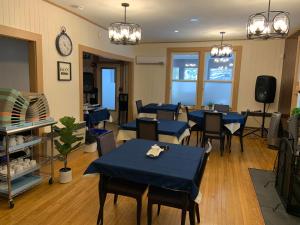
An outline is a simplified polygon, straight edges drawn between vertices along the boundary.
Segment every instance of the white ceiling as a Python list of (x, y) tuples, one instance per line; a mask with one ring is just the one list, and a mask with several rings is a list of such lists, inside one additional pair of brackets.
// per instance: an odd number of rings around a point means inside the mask
[[(181, 42), (196, 41), (215, 40), (220, 38), (219, 31), (226, 31), (225, 39), (245, 39), (246, 33), (246, 23), (250, 14), (267, 10), (268, 0), (84, 0), (49, 0), (88, 19), (102, 26), (107, 28), (111, 22), (123, 21), (124, 14), (124, 10), (121, 6), (121, 2), (128, 2), (130, 6), (127, 11), (128, 21), (140, 24), (142, 27), (142, 42)], [(290, 13), (291, 27), (291, 32), (300, 29), (300, 0), (272, 0), (271, 9), (288, 11)], [(70, 6), (75, 5), (84, 7), (83, 11)], [(197, 18), (198, 22), (190, 22), (191, 18)], [(174, 30), (180, 31), (176, 34)]]

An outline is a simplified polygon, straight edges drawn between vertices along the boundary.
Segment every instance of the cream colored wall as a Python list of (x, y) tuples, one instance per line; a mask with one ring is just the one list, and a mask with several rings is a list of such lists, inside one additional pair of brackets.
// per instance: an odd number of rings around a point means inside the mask
[[(275, 76), (277, 79), (277, 88), (275, 102), (271, 105), (269, 110), (270, 112), (277, 111), (278, 107), (279, 93), (282, 70), (283, 57), (284, 51), (284, 40), (253, 41), (247, 40), (242, 41), (225, 41), (230, 44), (243, 47), (240, 78), (239, 88), (238, 111), (249, 109), (254, 110), (262, 109), (262, 104), (255, 101), (254, 96), (256, 77), (263, 74), (269, 74)], [(165, 96), (165, 89), (166, 69), (166, 65), (135, 65), (134, 91), (135, 99), (142, 99), (145, 103), (154, 102), (164, 102)], [(162, 56), (166, 57), (166, 49), (169, 47), (205, 47), (217, 44), (217, 42), (195, 42), (191, 43), (179, 43), (143, 44), (135, 48), (136, 56)]]
[[(0, 24), (40, 34), (42, 35), (43, 61), (44, 90), (50, 105), (51, 116), (57, 119), (65, 115), (73, 116), (79, 119), (79, 66), (78, 45), (80, 44), (112, 53), (129, 57), (133, 57), (133, 48), (113, 45), (109, 43), (107, 31), (84, 20), (66, 11), (41, 0), (0, 0)], [(61, 26), (65, 26), (68, 34), (71, 38), (73, 42), (73, 51), (71, 55), (67, 57), (63, 57), (58, 54), (55, 47), (55, 40), (58, 33), (60, 32)], [(68, 82), (59, 82), (57, 79), (57, 61), (66, 61), (72, 63), (72, 81)]]

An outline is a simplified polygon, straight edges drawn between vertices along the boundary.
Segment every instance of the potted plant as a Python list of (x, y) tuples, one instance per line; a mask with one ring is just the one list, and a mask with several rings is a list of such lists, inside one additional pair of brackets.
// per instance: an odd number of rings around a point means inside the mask
[(212, 110), (213, 108), (214, 103), (213, 102), (209, 102), (208, 104), (209, 110)]
[(293, 109), (292, 112), (292, 116), (298, 116), (299, 118), (300, 114), (300, 108), (297, 108), (297, 107)]
[(55, 143), (56, 148), (61, 155), (64, 162), (64, 167), (59, 170), (60, 174), (60, 183), (67, 183), (71, 181), (72, 181), (72, 169), (67, 167), (67, 162), (68, 154), (73, 150), (79, 147), (81, 143), (80, 141), (84, 138), (74, 135), (75, 130), (77, 130), (79, 124), (75, 123), (75, 118), (66, 116), (59, 120), (60, 122), (63, 126), (62, 128), (56, 126), (54, 127), (54, 131), (58, 134), (59, 138), (59, 140), (54, 140), (54, 145)]

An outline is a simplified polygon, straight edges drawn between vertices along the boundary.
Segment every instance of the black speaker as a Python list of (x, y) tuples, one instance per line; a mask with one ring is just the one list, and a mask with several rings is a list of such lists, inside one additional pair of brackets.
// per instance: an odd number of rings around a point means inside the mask
[(272, 76), (266, 75), (262, 75), (257, 77), (255, 91), (255, 99), (257, 102), (266, 103), (273, 103), (274, 101), (276, 90), (276, 78)]

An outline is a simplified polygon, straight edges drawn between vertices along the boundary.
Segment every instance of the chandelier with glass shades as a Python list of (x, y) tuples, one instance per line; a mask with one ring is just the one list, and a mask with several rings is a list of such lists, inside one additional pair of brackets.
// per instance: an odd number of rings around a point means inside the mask
[(289, 31), (290, 23), (288, 15), (288, 13), (283, 11), (272, 11), (270, 10), (271, 0), (269, 0), (268, 9), (268, 11), (257, 13), (250, 16), (248, 20), (247, 29), (247, 38), (250, 39), (260, 39), (279, 38), (283, 38), (287, 36)]
[(111, 42), (111, 43), (115, 44), (130, 45), (135, 45), (139, 43), (141, 39), (141, 26), (137, 24), (131, 23), (127, 23), (126, 16), (126, 8), (130, 6), (129, 5), (128, 3), (122, 3), (121, 5), (124, 7), (125, 11), (124, 22), (116, 22), (111, 24), (108, 29), (109, 34), (109, 38)]
[(233, 52), (232, 45), (228, 44), (224, 44), (223, 41), (224, 36), (225, 32), (220, 32), (221, 36), (222, 36), (221, 43), (220, 45), (214, 45), (211, 50), (211, 57), (214, 58), (222, 58), (231, 57)]

